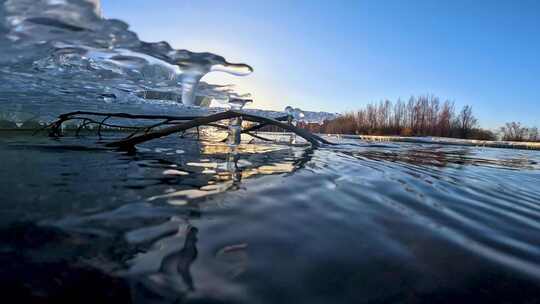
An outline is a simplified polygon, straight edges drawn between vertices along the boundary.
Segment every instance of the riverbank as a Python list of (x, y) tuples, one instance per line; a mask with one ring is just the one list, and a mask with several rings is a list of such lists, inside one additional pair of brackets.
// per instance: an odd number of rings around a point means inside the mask
[(484, 147), (503, 148), (517, 149), (540, 150), (540, 142), (523, 142), (501, 141), (474, 140), (468, 139), (461, 139), (441, 137), (414, 137), (392, 136), (361, 135), (360, 135), (329, 135), (343, 138), (365, 140), (365, 141), (388, 142), (403, 142), (424, 143), (446, 145), (476, 146)]

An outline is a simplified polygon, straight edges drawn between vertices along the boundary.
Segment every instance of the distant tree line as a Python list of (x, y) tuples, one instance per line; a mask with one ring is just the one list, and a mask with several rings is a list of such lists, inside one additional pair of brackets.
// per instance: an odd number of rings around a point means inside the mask
[(528, 127), (522, 126), (522, 124), (518, 122), (510, 122), (505, 124), (505, 126), (501, 127), (500, 130), (501, 139), (507, 141), (523, 141), (536, 142), (540, 142), (540, 136), (539, 131), (537, 127)]
[(426, 95), (427, 96), (412, 97), (407, 101), (398, 100), (394, 102), (387, 100), (376, 103), (371, 103), (355, 112), (348, 112), (333, 120), (324, 122), (324, 124), (302, 124), (301, 126), (315, 132), (323, 133), (346, 134), (383, 135), (420, 136), (434, 136), (491, 140), (496, 138), (492, 131), (479, 129), (478, 121), (474, 115), (471, 106), (466, 105), (460, 111), (456, 111), (455, 103), (447, 100), (443, 102), (436, 96)]

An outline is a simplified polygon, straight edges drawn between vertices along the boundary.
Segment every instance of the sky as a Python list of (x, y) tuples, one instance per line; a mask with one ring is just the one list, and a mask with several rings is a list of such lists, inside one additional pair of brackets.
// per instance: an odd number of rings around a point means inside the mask
[(243, 78), (217, 72), (208, 74), (202, 80), (218, 84), (235, 84), (239, 93), (251, 93), (255, 101), (252, 107), (280, 110), (289, 105), (307, 110), (342, 112), (355, 110), (370, 102), (429, 94), (453, 101), (459, 107), (470, 104), (483, 127), (495, 128), (508, 121), (519, 121), (527, 125), (540, 125), (540, 1), (532, 0), (324, 0), (128, 0), (101, 0), (104, 17), (125, 20), (143, 41), (167, 41), (174, 47), (199, 52), (206, 51), (221, 55), (231, 62), (244, 62), (254, 67), (254, 73)]

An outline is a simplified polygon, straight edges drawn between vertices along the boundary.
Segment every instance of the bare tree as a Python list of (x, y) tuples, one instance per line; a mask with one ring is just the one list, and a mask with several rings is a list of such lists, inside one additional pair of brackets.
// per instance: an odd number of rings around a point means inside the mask
[[(430, 95), (416, 97), (412, 96), (406, 103), (399, 99), (394, 103), (388, 100), (368, 104), (363, 108), (354, 113), (347, 113), (335, 120), (326, 122), (319, 128), (321, 132), (329, 133), (370, 134), (386, 135), (425, 136), (461, 137), (466, 138), (472, 137), (482, 139), (493, 138), (493, 133), (477, 128), (478, 120), (474, 117), (471, 106), (465, 106), (457, 115), (453, 101), (447, 101), (441, 103), (438, 97)], [(313, 127), (309, 129), (314, 131)]]
[(472, 129), (473, 129), (477, 126), (478, 122), (478, 121), (474, 116), (472, 111), (472, 107), (468, 105), (467, 105), (465, 106), (464, 106), (459, 115), (457, 119), (457, 124), (462, 138), (467, 138), (470, 134)]
[(500, 130), (501, 136), (503, 140), (514, 141), (539, 141), (540, 139), (538, 128), (536, 127), (529, 128), (524, 126), (519, 122), (510, 122), (505, 124), (505, 126), (501, 127)]

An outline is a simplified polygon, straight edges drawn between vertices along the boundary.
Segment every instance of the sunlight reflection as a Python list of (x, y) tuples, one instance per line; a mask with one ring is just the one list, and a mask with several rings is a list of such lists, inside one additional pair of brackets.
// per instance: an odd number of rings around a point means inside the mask
[(305, 157), (305, 150), (287, 148), (277, 145), (242, 144), (234, 148), (222, 143), (205, 143), (197, 147), (203, 157), (187, 161), (183, 164), (168, 164), (167, 168), (163, 170), (162, 174), (172, 178), (176, 177), (181, 179), (187, 178), (187, 184), (190, 188), (186, 189), (186, 184), (181, 183), (168, 189), (165, 193), (148, 198), (148, 201), (162, 200), (172, 205), (186, 205), (193, 201), (227, 191), (240, 189), (243, 180), (263, 175), (281, 174), (293, 172), (298, 167), (297, 163)]

